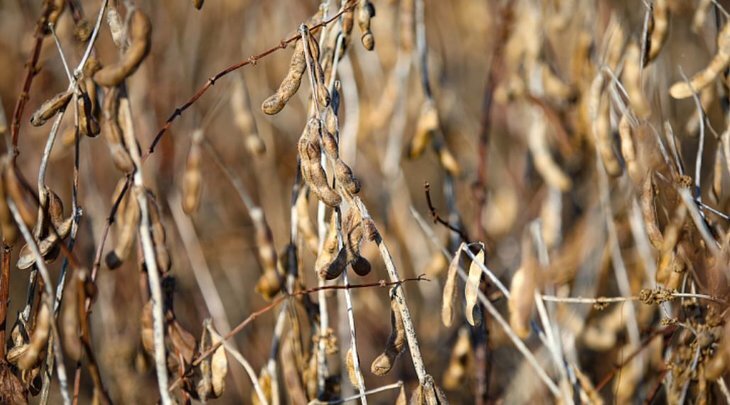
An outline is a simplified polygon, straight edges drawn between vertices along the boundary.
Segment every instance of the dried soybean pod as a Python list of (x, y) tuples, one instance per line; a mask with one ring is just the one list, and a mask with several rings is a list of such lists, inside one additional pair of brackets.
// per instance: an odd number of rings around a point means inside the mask
[(204, 0), (193, 0), (193, 4), (195, 8), (199, 10), (202, 9), (204, 2)]
[(640, 199), (642, 215), (649, 240), (654, 248), (658, 250), (661, 250), (664, 244), (664, 238), (659, 228), (654, 200), (655, 200), (655, 188), (652, 171), (647, 176), (644, 182)]
[(27, 350), (25, 350), (19, 359), (17, 364), (19, 369), (24, 370), (29, 370), (34, 368), (38, 365), (42, 358), (41, 354), (46, 349), (50, 333), (50, 322), (52, 322), (50, 312), (47, 305), (42, 304), (36, 317), (34, 329), (29, 342)]
[(322, 108), (329, 106), (330, 100), (329, 92), (325, 83), (324, 71), (319, 61), (320, 49), (316, 38), (310, 35), (308, 29), (304, 25), (305, 34), (307, 41), (309, 52), (310, 53), (312, 66), (310, 67), (314, 73), (315, 81), (315, 93), (317, 104)]
[(557, 74), (553, 72), (551, 68), (545, 63), (540, 62), (539, 67), (541, 74), (542, 84), (543, 90), (545, 95), (557, 101), (564, 102), (574, 99), (575, 96), (574, 89), (563, 81)]
[(322, 137), (321, 141), (326, 155), (331, 160), (335, 161), (339, 160), (339, 156), (338, 145), (337, 141), (335, 137), (331, 132), (326, 130), (322, 132)]
[(453, 319), (454, 306), (456, 301), (456, 293), (457, 275), (462, 251), (465, 245), (461, 245), (456, 252), (449, 265), (449, 266), (443, 292), (441, 317), (443, 324), (447, 327), (451, 326)]
[(648, 34), (648, 38), (646, 38), (647, 45), (646, 54), (642, 65), (645, 66), (656, 58), (663, 47), (667, 36), (669, 15), (668, 0), (655, 0), (652, 5), (652, 11), (651, 22)]
[(456, 159), (447, 147), (444, 145), (438, 148), (438, 152), (439, 162), (444, 169), (452, 176), (457, 177), (460, 175), (461, 171), (460, 167)]
[(480, 281), (482, 276), (482, 270), (479, 264), (483, 264), (485, 256), (483, 247), (475, 256), (470, 265), (469, 269), (468, 278), (465, 287), (465, 299), (466, 303), (465, 308), (465, 312), (466, 318), (470, 325), (477, 326), (481, 324), (481, 310), (477, 304)]
[(529, 323), (534, 305), (537, 273), (537, 264), (530, 247), (529, 242), (523, 241), (523, 246), (522, 263), (512, 279), (510, 287), (510, 296), (508, 304), (510, 317), (510, 325), (518, 336), (524, 340), (530, 333)]
[(445, 371), (443, 377), (443, 386), (449, 390), (455, 390), (464, 384), (467, 376), (467, 372), (473, 357), (473, 350), (469, 333), (467, 327), (460, 327), (457, 339), (452, 349), (448, 367)]
[(439, 119), (436, 107), (432, 101), (425, 101), (422, 107), (416, 126), (416, 130), (414, 135), (409, 144), (409, 158), (416, 158), (421, 156), (426, 147), (430, 142), (434, 131), (438, 129), (439, 125)]
[[(121, 201), (118, 207), (117, 224), (114, 249), (105, 256), (105, 263), (111, 269), (115, 269), (121, 266), (122, 262), (126, 259), (133, 245), (137, 231), (137, 227), (140, 220), (140, 213), (139, 206), (132, 195), (131, 190), (128, 190), (126, 195)], [(123, 188), (125, 183), (125, 179), (121, 179), (114, 194), (114, 201), (116, 199)]]
[(306, 187), (303, 187), (298, 196), (296, 202), (297, 222), (297, 226), (304, 239), (307, 246), (315, 255), (318, 251), (319, 239), (312, 222), (308, 207)]
[(134, 169), (134, 164), (124, 143), (122, 132), (118, 120), (119, 92), (116, 87), (108, 90), (105, 96), (102, 114), (102, 122), (104, 137), (111, 153), (113, 162), (118, 169), (126, 173), (131, 173)]
[(336, 179), (348, 193), (353, 194), (359, 193), (361, 186), (360, 182), (354, 175), (350, 167), (346, 164), (339, 158), (335, 163), (335, 177)]
[(65, 91), (55, 95), (41, 105), (38, 110), (35, 111), (31, 117), (30, 121), (33, 126), (41, 126), (45, 124), (47, 120), (53, 117), (60, 111), (66, 108), (74, 93), (70, 91)]
[(572, 181), (563, 171), (554, 160), (549, 150), (547, 143), (547, 126), (542, 112), (536, 110), (529, 128), (527, 136), (528, 138), (528, 147), (533, 157), (535, 168), (547, 184), (562, 191), (568, 191), (572, 186)]
[(618, 130), (621, 141), (621, 150), (627, 169), (628, 175), (636, 184), (640, 184), (641, 180), (641, 175), (638, 162), (636, 158), (636, 154), (632, 134), (632, 129), (627, 114), (623, 114), (618, 125)]
[[(225, 389), (225, 380), (228, 373), (228, 365), (227, 356), (225, 351), (225, 347), (221, 344), (213, 353), (210, 364), (211, 370), (211, 383), (214, 397), (220, 397)], [(211, 333), (211, 342), (213, 346), (221, 342), (219, 336)]]
[(366, 50), (370, 51), (374, 49), (374, 38), (370, 28), (371, 20), (375, 15), (375, 9), (372, 3), (368, 0), (360, 0), (357, 9), (357, 19), (358, 25), (362, 34), (361, 41)]
[[(200, 378), (195, 385), (195, 392), (190, 389), (185, 389), (194, 396), (197, 394), (197, 398), (204, 402), (211, 398), (212, 389), (211, 378), (211, 359), (207, 356), (197, 365), (196, 376)], [(198, 351), (201, 352), (207, 351), (211, 347), (210, 340), (211, 334), (208, 328), (210, 327), (210, 318), (203, 321), (203, 331), (198, 346)]]
[(239, 75), (234, 77), (231, 99), (231, 108), (234, 114), (234, 122), (244, 135), (244, 143), (248, 152), (254, 155), (262, 155), (266, 150), (265, 144), (257, 132), (255, 121), (250, 105), (250, 100), (243, 81)]
[(251, 210), (250, 215), (255, 227), (255, 237), (259, 259), (263, 268), (263, 272), (258, 281), (255, 288), (266, 300), (270, 299), (280, 291), (282, 285), (280, 276), (277, 270), (277, 255), (273, 240), (272, 234), (261, 208), (257, 207)]
[(77, 104), (79, 115), (78, 125), (81, 133), (89, 137), (96, 137), (100, 132), (99, 124), (93, 113), (92, 103), (88, 95), (82, 91), (77, 97)]
[(713, 179), (711, 191), (711, 195), (715, 202), (719, 202), (720, 198), (722, 195), (723, 174), (724, 170), (723, 159), (723, 155), (722, 148), (718, 147), (715, 154), (715, 159), (713, 167)]
[[(324, 240), (322, 249), (317, 256), (315, 263), (315, 270), (320, 277), (326, 278), (330, 266), (336, 259), (342, 251), (338, 251), (337, 221), (335, 216), (333, 215), (330, 220), (329, 227)], [(339, 276), (344, 269), (343, 267), (335, 277)], [(346, 260), (346, 253), (343, 253), (344, 256), (342, 260)]]
[(146, 190), (149, 209), (149, 213), (150, 231), (155, 250), (156, 261), (159, 271), (162, 273), (169, 271), (171, 267), (171, 259), (166, 244), (166, 232), (161, 217), (156, 197), (151, 190)]
[(302, 40), (297, 40), (295, 47), (290, 63), (289, 71), (280, 85), (276, 93), (265, 100), (262, 105), (262, 111), (269, 115), (273, 115), (281, 111), (289, 100), (297, 91), (300, 87), (302, 76), (306, 68), (306, 62), (304, 50), (304, 44)]
[(370, 263), (360, 255), (360, 246), (364, 235), (363, 222), (359, 212), (355, 209), (351, 208), (348, 212), (345, 220), (343, 224), (343, 229), (345, 233), (345, 247), (347, 254), (347, 263), (350, 264), (355, 273), (360, 276), (365, 276), (370, 273), (371, 269)]
[(718, 34), (717, 43), (717, 51), (710, 62), (707, 67), (692, 76), (688, 83), (684, 81), (677, 82), (670, 87), (669, 92), (672, 97), (676, 99), (681, 99), (691, 97), (694, 92), (698, 92), (713, 82), (727, 67), (730, 62), (730, 24), (726, 24)]
[(350, 382), (353, 386), (357, 387), (359, 383), (358, 382), (358, 377), (360, 377), (355, 369), (354, 364), (354, 360), (352, 347), (350, 347), (346, 354), (346, 364), (347, 374)]
[(603, 73), (599, 73), (591, 86), (590, 93), (591, 100), (590, 102), (591, 118), (593, 121), (593, 130), (597, 148), (602, 162), (608, 174), (612, 176), (619, 176), (622, 171), (622, 167), (613, 149), (614, 144), (612, 130), (611, 132), (609, 101), (600, 94), (603, 86)]
[(391, 293), (390, 303), (391, 305), (391, 332), (388, 338), (384, 352), (375, 359), (371, 365), (371, 372), (376, 375), (381, 376), (385, 375), (391, 370), (398, 355), (404, 350), (406, 343), (406, 335), (400, 312), (394, 295)]
[(185, 171), (183, 175), (182, 194), (182, 206), (183, 210), (186, 214), (190, 215), (197, 211), (200, 203), (202, 188), (202, 178), (201, 167), (202, 154), (200, 145), (203, 140), (203, 133), (201, 129), (196, 129), (192, 136), (192, 140), (186, 163)]
[(133, 11), (129, 25), (129, 33), (130, 44), (118, 62), (113, 65), (105, 66), (94, 74), (94, 79), (99, 85), (109, 87), (116, 86), (122, 83), (122, 81), (135, 72), (149, 52), (151, 45), (151, 23), (147, 15), (146, 15), (138, 8)]
[[(48, 14), (48, 24), (54, 26), (57, 24), (58, 19), (64, 10), (66, 1), (62, 0), (51, 0), (49, 1), (44, 1), (44, 7), (50, 7), (50, 11)], [(50, 34), (50, 29), (47, 27), (43, 27), (46, 35)]]
[[(73, 219), (73, 217), (68, 217), (56, 230), (56, 232), (51, 232), (43, 239), (38, 242), (38, 248), (45, 261), (48, 262), (55, 260), (57, 254), (57, 250), (54, 255), (54, 249), (62, 239), (66, 238), (70, 232)], [(20, 251), (17, 264), (17, 268), (22, 270), (30, 268), (36, 262), (36, 258), (31, 249), (29, 244), (25, 244)]]
[(318, 272), (319, 277), (328, 280), (333, 280), (340, 276), (345, 270), (348, 263), (347, 256), (348, 258), (347, 251), (343, 246), (338, 252), (334, 259), (324, 268)]
[[(301, 136), (298, 146), (301, 162), (301, 168), (303, 177), (312, 190), (322, 202), (332, 207), (338, 206), (342, 200), (340, 195), (334, 190), (330, 186), (327, 181), (326, 173), (320, 163), (321, 154), (321, 149), (317, 138), (313, 137)], [(308, 124), (309, 128), (311, 121), (319, 121), (312, 119)]]
[(641, 86), (641, 51), (639, 46), (635, 42), (630, 42), (625, 51), (625, 57), (622, 75), (624, 84), (628, 95), (630, 105), (636, 116), (640, 119), (646, 119), (651, 113), (651, 109), (648, 101)]

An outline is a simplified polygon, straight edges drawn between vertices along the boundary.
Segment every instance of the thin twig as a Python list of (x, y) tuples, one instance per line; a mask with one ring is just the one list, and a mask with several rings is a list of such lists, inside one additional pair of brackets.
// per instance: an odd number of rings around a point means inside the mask
[(398, 382), (373, 389), (364, 392), (357, 395), (352, 396), (344, 398), (338, 400), (328, 401), (313, 400), (308, 403), (308, 405), (330, 405), (341, 404), (360, 399), (364, 400), (366, 396), (390, 390), (402, 388), (403, 384), (402, 380)]
[(259, 383), (255, 372), (249, 363), (244, 357), (232, 344), (225, 341), (222, 336), (215, 331), (211, 325), (208, 325), (207, 329), (211, 335), (223, 343), (223, 346), (227, 352), (231, 354), (243, 367), (250, 378), (255, 391), (261, 404), (268, 405), (268, 402), (264, 393)]

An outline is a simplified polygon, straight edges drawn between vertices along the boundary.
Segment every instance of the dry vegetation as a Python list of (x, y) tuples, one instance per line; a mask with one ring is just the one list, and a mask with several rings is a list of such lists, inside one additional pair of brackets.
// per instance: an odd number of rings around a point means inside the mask
[(262, 1), (6, 0), (0, 4), (0, 134), (5, 140), (0, 166), (0, 320), (0, 403), (342, 403), (659, 403), (727, 403), (730, 344), (728, 273), (730, 269), (730, 18), (726, 2), (709, 0), (584, 1), (580, 0), (354, 0)]

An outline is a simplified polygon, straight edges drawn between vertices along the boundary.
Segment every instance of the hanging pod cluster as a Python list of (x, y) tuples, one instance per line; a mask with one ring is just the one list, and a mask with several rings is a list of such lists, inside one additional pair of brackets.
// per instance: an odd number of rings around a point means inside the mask
[[(61, 200), (50, 188), (46, 187), (38, 212), (37, 220), (33, 229), (33, 234), (34, 242), (37, 246), (41, 255), (46, 263), (54, 261), (60, 252), (60, 248), (59, 244), (70, 234), (73, 220), (73, 214), (66, 218), (63, 217), (63, 204)], [(20, 251), (17, 266), (20, 269), (27, 269), (36, 264), (36, 257), (27, 242)]]
[(360, 248), (364, 236), (365, 222), (357, 209), (350, 208), (342, 221), (343, 247), (339, 247), (337, 223), (337, 216), (333, 214), (330, 224), (324, 243), (322, 251), (318, 256), (315, 265), (318, 276), (327, 280), (332, 280), (337, 278), (344, 272), (348, 265), (352, 267), (356, 274), (360, 276), (365, 276), (371, 272), (371, 266), (369, 261), (360, 255)]
[[(482, 270), (480, 264), (484, 266), (485, 256), (484, 247), (480, 245), (479, 249), (470, 265), (467, 280), (464, 291), (466, 303), (465, 310), (465, 316), (470, 325), (477, 326), (481, 324), (482, 318), (481, 308), (478, 304), (478, 297), (480, 284), (482, 277)], [(442, 296), (442, 308), (441, 315), (442, 321), (445, 326), (450, 327), (453, 321), (454, 307), (457, 295), (457, 275), (460, 264), (461, 254), (462, 250), (469, 248), (465, 245), (461, 245), (452, 259), (447, 272), (447, 276)]]

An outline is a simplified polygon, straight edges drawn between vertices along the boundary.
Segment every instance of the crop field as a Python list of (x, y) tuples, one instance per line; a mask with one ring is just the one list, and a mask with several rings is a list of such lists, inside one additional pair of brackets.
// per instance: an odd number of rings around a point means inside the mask
[(0, 15), (0, 403), (25, 404), (220, 404), (604, 404), (730, 404), (730, 209), (730, 2), (718, 0), (174, 0), (1, 0)]

